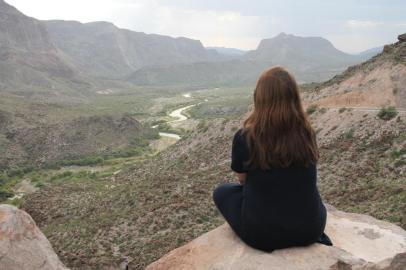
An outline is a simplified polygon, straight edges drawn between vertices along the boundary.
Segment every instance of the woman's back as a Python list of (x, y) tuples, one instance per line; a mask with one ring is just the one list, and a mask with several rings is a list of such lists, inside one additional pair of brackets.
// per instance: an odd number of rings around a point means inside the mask
[(242, 231), (248, 241), (253, 241), (255, 246), (261, 246), (265, 249), (281, 248), (292, 245), (303, 245), (315, 242), (324, 230), (326, 213), (316, 185), (317, 175), (316, 166), (312, 164), (307, 167), (301, 167), (293, 166), (285, 168), (272, 168), (268, 170), (251, 169), (243, 164), (249, 158), (246, 144), (241, 129), (236, 132), (233, 142), (231, 167), (235, 171), (245, 172), (247, 176), (243, 188), (242, 221)]
[(235, 232), (248, 244), (259, 249), (270, 250), (287, 247), (308, 245), (317, 241), (323, 234), (326, 221), (326, 210), (321, 200), (317, 187), (317, 173), (316, 166), (319, 155), (314, 131), (302, 107), (298, 87), (293, 77), (284, 68), (276, 67), (264, 72), (259, 78), (254, 93), (254, 104), (253, 109), (243, 124), (242, 128), (236, 132), (233, 140), (231, 169), (236, 173), (240, 184), (227, 183), (216, 188), (213, 194), (213, 198), (218, 208)]

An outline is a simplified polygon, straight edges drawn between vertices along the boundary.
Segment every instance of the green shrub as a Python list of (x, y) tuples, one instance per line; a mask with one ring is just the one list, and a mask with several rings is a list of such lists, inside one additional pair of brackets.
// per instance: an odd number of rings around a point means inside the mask
[(323, 114), (327, 112), (327, 109), (325, 108), (320, 108), (319, 111), (322, 115)]
[(346, 109), (347, 108), (343, 107), (339, 109), (339, 113), (343, 113)]
[(4, 201), (13, 196), (14, 196), (14, 193), (10, 190), (4, 188), (0, 188), (0, 202)]
[(73, 165), (80, 166), (89, 166), (96, 165), (100, 164), (104, 162), (104, 158), (99, 156), (94, 156), (96, 157), (87, 157), (79, 159), (73, 160), (64, 160), (60, 162), (60, 165), (65, 166), (75, 166)]
[(406, 155), (406, 149), (402, 149), (398, 150), (393, 150), (390, 154), (391, 158), (396, 159), (404, 155)]
[(202, 120), (198, 123), (197, 128), (199, 131), (203, 131), (203, 132), (207, 131), (208, 127), (207, 121), (206, 120)]
[(389, 106), (387, 107), (382, 107), (378, 113), (377, 116), (381, 119), (385, 120), (389, 120), (395, 117), (398, 113), (395, 107), (393, 106)]
[(10, 177), (21, 177), (24, 173), (23, 169), (19, 168), (14, 168), (12, 169), (11, 169), (7, 171), (7, 175)]
[(70, 177), (73, 175), (73, 172), (70, 171), (66, 171), (61, 173), (55, 174), (55, 175), (51, 177), (51, 181), (52, 180), (60, 179)]
[(345, 139), (349, 139), (353, 138), (355, 130), (356, 129), (352, 128), (351, 129), (344, 133), (344, 137)]
[(310, 105), (307, 109), (306, 111), (308, 115), (310, 115), (317, 111), (318, 107), (318, 106), (314, 104), (315, 105)]

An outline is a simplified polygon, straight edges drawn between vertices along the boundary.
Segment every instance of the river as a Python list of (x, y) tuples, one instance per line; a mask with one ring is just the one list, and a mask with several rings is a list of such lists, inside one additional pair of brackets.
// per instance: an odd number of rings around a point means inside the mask
[[(170, 116), (177, 119), (169, 121), (163, 122), (166, 123), (172, 123), (184, 121), (188, 119), (182, 112), (192, 107), (197, 105), (198, 104), (194, 104), (179, 108), (169, 113), (169, 117)], [(178, 140), (182, 138), (177, 134), (173, 133), (159, 132), (159, 135), (163, 137), (167, 137), (172, 138)], [(159, 125), (155, 125), (151, 127), (153, 128), (157, 128), (158, 126)], [(190, 95), (187, 96), (190, 97)]]

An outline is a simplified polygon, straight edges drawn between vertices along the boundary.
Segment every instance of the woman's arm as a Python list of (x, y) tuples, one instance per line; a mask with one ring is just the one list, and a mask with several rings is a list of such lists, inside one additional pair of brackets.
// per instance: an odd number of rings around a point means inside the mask
[(238, 181), (242, 186), (245, 182), (246, 176), (246, 173), (236, 173), (238, 180)]

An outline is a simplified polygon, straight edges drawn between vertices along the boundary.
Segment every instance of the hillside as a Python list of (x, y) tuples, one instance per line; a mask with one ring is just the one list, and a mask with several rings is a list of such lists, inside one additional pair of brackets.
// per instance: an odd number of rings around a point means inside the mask
[(0, 158), (0, 170), (10, 169), (19, 167), (48, 166), (59, 164), (88, 157), (100, 157), (112, 154), (119, 156), (127, 155), (134, 151), (143, 144), (145, 140), (151, 139), (157, 136), (156, 131), (144, 126), (135, 119), (127, 115), (117, 116), (101, 115), (97, 116), (81, 117), (55, 122), (49, 121), (41, 122), (33, 118), (44, 113), (40, 108), (37, 112), (33, 112), (32, 119), (29, 115), (14, 114), (0, 110), (0, 148), (3, 154)]
[[(23, 206), (33, 217), (56, 248), (63, 262), (69, 266), (90, 269), (95, 266), (118, 264), (124, 256), (129, 256), (133, 269), (142, 269), (149, 263), (178, 246), (223, 223), (211, 200), (211, 193), (215, 185), (234, 179), (229, 167), (230, 144), (238, 123), (234, 121), (229, 122), (215, 121), (205, 130), (198, 131), (153, 158), (133, 165), (114, 177), (114, 185), (109, 177), (99, 177), (96, 184), (83, 180), (78, 183), (67, 182), (54, 187), (48, 187), (28, 196)], [(365, 213), (406, 226), (404, 215), (406, 190), (404, 186), (404, 170), (406, 164), (403, 157), (406, 125), (404, 117), (388, 121), (380, 120), (374, 112), (366, 113), (353, 110), (340, 113), (336, 111), (318, 112), (312, 115), (312, 123), (318, 131), (321, 159), (319, 165), (319, 186), (324, 199), (343, 210)], [(331, 126), (326, 124), (326, 119), (338, 118)], [(342, 121), (351, 117), (352, 121)]]
[(349, 67), (345, 72), (317, 86), (311, 91), (307, 91), (306, 98), (321, 106), (336, 107), (354, 107), (352, 106), (370, 107), (395, 106), (400, 109), (406, 109), (406, 42), (400, 42), (390, 45), (386, 45), (384, 51), (365, 62), (361, 64)]
[(141, 33), (119, 28), (108, 22), (95, 22), (82, 24), (74, 21), (58, 21), (43, 21), (42, 23), (47, 29), (52, 40), (60, 50), (66, 54), (74, 65), (87, 74), (99, 77), (116, 78), (121, 78), (128, 74), (146, 66), (169, 65), (180, 63), (187, 63), (209, 61), (215, 60), (217, 54), (204, 48), (200, 41), (186, 38), (175, 38), (159, 35)]
[(89, 95), (90, 84), (77, 72), (73, 66), (66, 62), (62, 55), (54, 45), (47, 31), (39, 21), (26, 16), (13, 7), (1, 0), (0, 2), (0, 92), (8, 92), (22, 96), (29, 97), (40, 97), (45, 98), (63, 96), (69, 96), (74, 99)]

